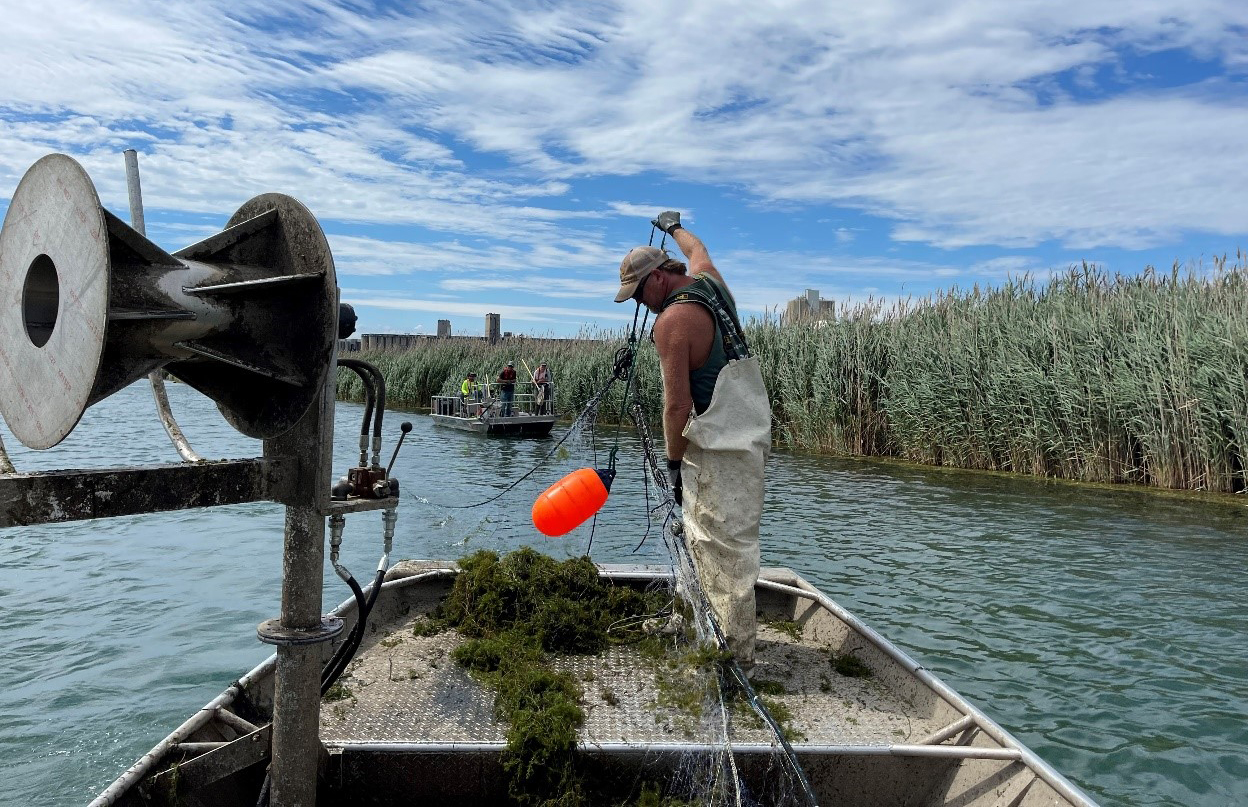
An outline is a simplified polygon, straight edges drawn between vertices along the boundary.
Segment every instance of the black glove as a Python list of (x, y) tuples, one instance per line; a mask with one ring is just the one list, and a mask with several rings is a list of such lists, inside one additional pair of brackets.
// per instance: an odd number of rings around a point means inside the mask
[(680, 214), (676, 211), (666, 211), (659, 214), (657, 218), (652, 220), (652, 224), (660, 229), (664, 232), (670, 235), (674, 229), (680, 227)]
[(668, 474), (674, 499), (677, 505), (682, 505), (682, 495), (683, 491), (682, 478), (682, 461), (669, 459), (667, 461)]

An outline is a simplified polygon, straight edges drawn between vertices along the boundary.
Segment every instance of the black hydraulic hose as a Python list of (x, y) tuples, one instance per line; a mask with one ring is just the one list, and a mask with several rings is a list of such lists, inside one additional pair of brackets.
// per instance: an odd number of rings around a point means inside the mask
[[(354, 359), (338, 359), (339, 364), (354, 370), (363, 380), (365, 373), (372, 375), (376, 401), (376, 417), (372, 422), (373, 437), (376, 445), (380, 445), (386, 400), (386, 386), (383, 374), (377, 367), (365, 361)], [(367, 429), (362, 433), (367, 435)]]
[[(322, 698), (339, 678), (354, 656), (362, 639), (366, 621), (379, 594), (385, 571), (379, 568), (372, 589), (367, 599), (353, 576), (349, 575), (346, 581), (355, 596), (358, 616), (356, 624), (348, 638), (338, 649), (322, 671), (322, 680), (320, 693)], [(266, 772), (256, 807), (266, 807), (270, 804), (271, 782), (271, 766)]]
[(374, 375), (378, 390), (377, 416), (374, 422), (374, 438), (380, 446), (382, 431), (382, 425), (386, 402), (386, 384), (384, 376), (378, 367), (368, 363), (364, 363)]
[[(370, 373), (359, 366), (365, 363), (350, 359), (338, 359), (339, 366), (345, 367), (355, 373), (360, 379), (365, 392), (366, 400), (364, 416), (361, 427), (361, 437), (365, 439), (365, 445), (367, 445), (367, 438), (376, 400), (376, 389)], [(360, 465), (365, 465), (367, 461), (367, 456), (363, 456)]]
[(375, 440), (380, 441), (382, 432), (382, 422), (387, 398), (385, 377), (382, 372), (373, 364), (359, 360), (349, 360), (357, 363), (373, 375), (377, 390), (377, 417), (373, 425), (373, 432)]
[(266, 773), (257, 803), (257, 807), (268, 807), (270, 802), (271, 780), (271, 765), (266, 769)]
[(356, 624), (348, 638), (338, 649), (323, 672), (321, 691), (323, 695), (332, 687), (354, 657), (362, 641), (367, 620), (379, 594), (385, 573), (385, 569), (378, 569), (370, 592), (367, 599), (352, 576), (348, 581), (356, 598), (358, 618)]
[(356, 633), (363, 624), (367, 610), (366, 597), (352, 574), (345, 580), (356, 599), (358, 619), (356, 624), (347, 638), (338, 648), (323, 669), (321, 677), (321, 691), (322, 697), (336, 681), (345, 667), (342, 660), (349, 650)]

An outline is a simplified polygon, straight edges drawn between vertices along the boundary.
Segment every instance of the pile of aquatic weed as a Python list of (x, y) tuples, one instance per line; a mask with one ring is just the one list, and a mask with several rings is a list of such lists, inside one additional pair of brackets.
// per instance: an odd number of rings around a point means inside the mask
[[(480, 551), (458, 562), (461, 569), (449, 594), (432, 616), (436, 626), (454, 628), (468, 638), (452, 652), (452, 658), (494, 689), (496, 714), (509, 725), (503, 764), (509, 776), (509, 795), (516, 804), (554, 807), (598, 803), (577, 769), (576, 733), (584, 721), (580, 685), (571, 675), (554, 671), (548, 661), (553, 654), (595, 655), (622, 639), (607, 632), (614, 623), (655, 613), (667, 602), (667, 596), (603, 582), (596, 567), (587, 557), (558, 562), (527, 547), (501, 558), (494, 552)], [(652, 791), (642, 791), (644, 803), (659, 804)]]

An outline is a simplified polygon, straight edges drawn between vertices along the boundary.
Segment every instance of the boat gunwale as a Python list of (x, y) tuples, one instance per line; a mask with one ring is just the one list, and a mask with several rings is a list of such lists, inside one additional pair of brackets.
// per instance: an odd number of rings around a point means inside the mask
[[(834, 756), (880, 756), (1021, 761), (1021, 749), (972, 746), (923, 745), (907, 744), (812, 744), (799, 742), (791, 745), (799, 756), (815, 755)], [(411, 753), (494, 752), (507, 748), (507, 742), (417, 742), (344, 740), (324, 743), (327, 750)], [(718, 744), (689, 742), (644, 743), (617, 741), (578, 743), (577, 751), (612, 754), (719, 753), (724, 747)], [(770, 756), (777, 751), (772, 743), (747, 742), (732, 742), (733, 754), (759, 754)]]

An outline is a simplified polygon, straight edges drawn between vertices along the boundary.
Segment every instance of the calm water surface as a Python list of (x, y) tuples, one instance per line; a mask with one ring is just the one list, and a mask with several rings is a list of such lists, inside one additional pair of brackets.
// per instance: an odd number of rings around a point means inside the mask
[[(1248, 802), (1248, 507), (855, 462), (777, 452), (771, 461), (763, 537), (763, 564), (790, 566), (886, 635), (1107, 806), (1237, 807)], [(0, 530), (0, 678), (0, 805), (84, 804), (138, 757), (269, 652), (255, 638), (255, 625), (279, 613), (282, 509), (260, 504), (44, 527)], [(534, 496), (565, 472), (592, 462), (592, 446), (583, 441), (491, 506), (453, 509), (492, 497), (546, 453), (554, 441), (501, 441), (432, 427), (424, 415), (389, 413), (386, 458), (402, 418), (415, 424), (395, 468), (404, 485), (395, 556), (452, 559), (483, 547), (503, 551), (529, 544), (562, 559), (585, 552), (589, 528), (557, 541), (538, 536), (527, 519)], [(144, 381), (89, 410), (78, 429), (56, 450), (29, 453), (0, 427), (11, 456), (20, 471), (174, 461)], [(593, 534), (592, 555), (598, 561), (661, 562), (658, 539), (631, 553), (647, 528), (635, 442), (622, 440), (621, 476)], [(260, 445), (233, 432), (207, 400), (182, 385), (169, 387), (175, 410), (199, 453), (212, 457), (255, 456)], [(380, 554), (380, 515), (350, 517), (344, 562), (365, 577)], [(356, 458), (360, 406), (339, 404), (337, 449), (339, 473)], [(326, 610), (349, 595), (331, 571), (326, 577)]]

